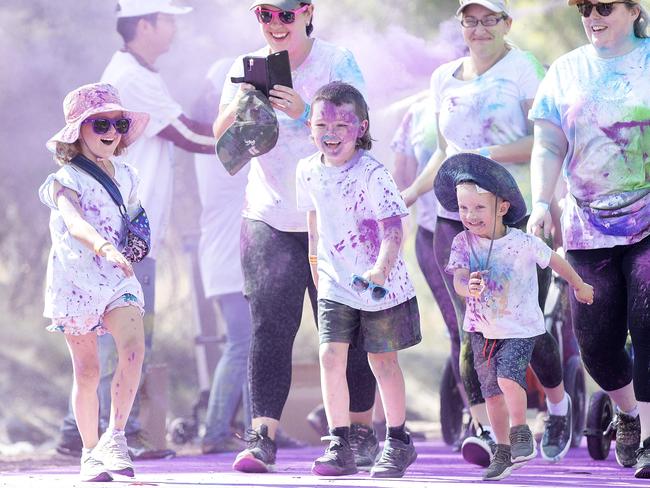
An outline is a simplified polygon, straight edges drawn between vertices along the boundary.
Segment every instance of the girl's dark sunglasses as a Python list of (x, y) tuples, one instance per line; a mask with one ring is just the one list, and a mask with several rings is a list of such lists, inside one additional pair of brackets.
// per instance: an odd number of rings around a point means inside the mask
[(352, 281), (352, 286), (356, 291), (361, 292), (368, 290), (370, 290), (371, 296), (373, 300), (378, 301), (384, 298), (388, 292), (388, 290), (382, 286), (376, 284), (371, 282), (363, 277), (359, 275), (353, 274), (351, 279)]
[(275, 17), (279, 18), (280, 22), (284, 24), (290, 24), (294, 22), (296, 15), (306, 11), (309, 5), (307, 4), (295, 10), (270, 10), (259, 7), (255, 10), (255, 13), (259, 23), (266, 24), (270, 24)]
[(89, 118), (84, 120), (83, 124), (92, 123), (92, 127), (95, 134), (102, 135), (107, 133), (112, 125), (118, 134), (124, 135), (129, 131), (131, 120), (125, 117), (121, 117), (116, 119), (102, 118)]
[(615, 1), (608, 3), (601, 3), (593, 4), (588, 2), (577, 4), (577, 7), (581, 15), (586, 18), (590, 17), (593, 10), (595, 8), (599, 15), (606, 17), (610, 15), (613, 11), (615, 4), (624, 4), (629, 2), (623, 1)]

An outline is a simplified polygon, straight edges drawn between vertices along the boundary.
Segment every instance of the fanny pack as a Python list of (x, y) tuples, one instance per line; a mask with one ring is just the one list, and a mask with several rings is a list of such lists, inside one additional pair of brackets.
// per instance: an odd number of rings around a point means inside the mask
[(91, 176), (104, 187), (118, 207), (126, 230), (120, 241), (120, 250), (129, 261), (135, 263), (142, 261), (150, 251), (151, 232), (149, 222), (144, 208), (139, 204), (136, 209), (134, 217), (130, 218), (120, 192), (113, 180), (100, 168), (83, 155), (79, 154), (70, 161), (75, 165)]
[(590, 223), (603, 234), (617, 236), (632, 236), (642, 233), (650, 228), (650, 188), (646, 188), (627, 192), (610, 195), (588, 202), (575, 199), (586, 215)]

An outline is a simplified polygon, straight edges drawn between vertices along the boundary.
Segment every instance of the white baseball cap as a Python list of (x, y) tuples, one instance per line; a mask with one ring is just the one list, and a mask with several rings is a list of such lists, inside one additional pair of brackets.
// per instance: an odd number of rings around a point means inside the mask
[(119, 0), (118, 3), (117, 18), (132, 17), (136, 17), (156, 13), (162, 13), (178, 15), (187, 13), (193, 10), (191, 7), (178, 6), (174, 4), (174, 0)]
[(509, 5), (507, 0), (460, 0), (460, 6), (456, 12), (456, 16), (460, 16), (463, 10), (468, 6), (472, 4), (480, 5), (496, 13), (504, 12), (509, 17), (510, 13)]

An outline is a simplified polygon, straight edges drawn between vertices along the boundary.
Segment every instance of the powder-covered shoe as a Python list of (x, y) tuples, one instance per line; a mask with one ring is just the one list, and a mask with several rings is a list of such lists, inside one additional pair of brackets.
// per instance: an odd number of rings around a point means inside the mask
[(536, 457), (537, 451), (532, 432), (527, 424), (520, 425), (511, 427), (509, 436), (510, 440), (511, 460), (513, 464), (524, 463)]
[(354, 455), (356, 467), (368, 469), (373, 466), (379, 454), (380, 449), (378, 440), (373, 429), (366, 425), (358, 423), (354, 423), (350, 425), (349, 443)]
[(513, 464), (511, 460), (511, 446), (503, 444), (497, 444), (494, 456), (493, 457), (483, 476), (483, 480), (488, 481), (495, 481), (503, 479), (510, 475), (513, 469)]
[(126, 438), (123, 431), (113, 430), (107, 430), (101, 437), (92, 452), (94, 457), (100, 460), (109, 472), (128, 477), (134, 477), (134, 466), (129, 453)]
[(354, 474), (358, 472), (355, 462), (355, 457), (348, 441), (341, 437), (337, 436), (323, 436), (321, 440), (330, 442), (324, 454), (315, 460), (311, 469), (313, 474), (321, 476), (338, 476)]
[(412, 439), (410, 439), (408, 444), (398, 439), (388, 437), (385, 442), (381, 456), (372, 468), (370, 473), (372, 478), (401, 478), (404, 474), (406, 470), (417, 458), (417, 454)]
[(644, 440), (642, 447), (637, 450), (637, 461), (635, 467), (635, 478), (641, 478), (650, 479), (650, 436)]
[(618, 411), (615, 419), (616, 435), (616, 442), (615, 453), (617, 462), (624, 467), (633, 467), (637, 462), (637, 457), (636, 453), (641, 441), (640, 437), (641, 435), (640, 420), (639, 416), (633, 417)]
[(465, 439), (461, 446), (461, 454), (464, 460), (472, 464), (478, 465), (487, 468), (490, 464), (495, 453), (497, 445), (489, 430), (483, 429), (481, 425), (479, 428), (476, 436), (470, 436)]
[(265, 424), (261, 424), (257, 430), (248, 429), (246, 433), (245, 440), (249, 446), (238, 454), (233, 464), (233, 469), (241, 472), (254, 473), (264, 473), (274, 471), (276, 459), (277, 447), (273, 439), (268, 436), (268, 428)]
[(566, 454), (571, 447), (572, 433), (573, 428), (572, 419), (572, 407), (571, 398), (568, 396), (568, 410), (566, 415), (549, 415), (545, 423), (545, 427), (543, 436), (540, 445), (542, 456), (546, 461), (556, 462), (561, 460)]
[(80, 477), (83, 482), (108, 482), (113, 480), (111, 475), (101, 461), (94, 457), (91, 450), (87, 449), (83, 449), (82, 452), (80, 464)]

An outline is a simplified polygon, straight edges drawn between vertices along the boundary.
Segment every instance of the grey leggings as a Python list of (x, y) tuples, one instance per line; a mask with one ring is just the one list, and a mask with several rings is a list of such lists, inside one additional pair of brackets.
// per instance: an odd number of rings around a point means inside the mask
[[(563, 377), (562, 363), (557, 342), (551, 334), (547, 332), (537, 338), (531, 360), (531, 366), (544, 387), (551, 388), (557, 387), (562, 381)], [(484, 403), (477, 374), (474, 367), (473, 356), (468, 334), (461, 330), (461, 343), (459, 360), (461, 377), (471, 406)], [(438, 217), (434, 237), (434, 250), (436, 259), (440, 268), (445, 270), (450, 254), (452, 241), (456, 235), (464, 230), (460, 221)], [(465, 307), (464, 299), (455, 292), (453, 285), (453, 276), (444, 272), (444, 278), (455, 309), (459, 328), (462, 329)], [(551, 279), (551, 271), (549, 267), (542, 271), (538, 266), (539, 300), (540, 305), (543, 310)], [(526, 220), (519, 227), (525, 228)]]
[[(301, 322), (305, 290), (308, 290), (313, 312), (316, 312), (316, 290), (312, 280), (308, 258), (308, 244), (307, 233), (280, 231), (261, 221), (243, 219), (241, 233), (241, 259), (245, 285), (245, 293), (250, 305), (252, 321), (252, 336), (248, 368), (253, 418), (267, 417), (279, 420), (290, 389), (293, 344)], [(350, 395), (350, 412), (364, 412), (371, 409), (374, 403), (376, 382), (369, 365), (366, 352), (351, 347), (348, 357), (347, 377)]]

